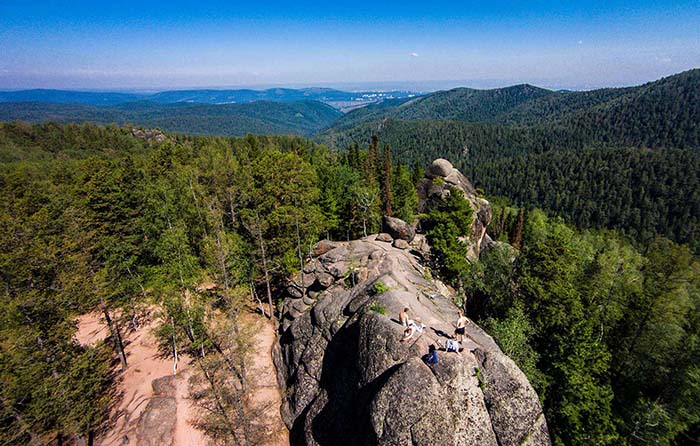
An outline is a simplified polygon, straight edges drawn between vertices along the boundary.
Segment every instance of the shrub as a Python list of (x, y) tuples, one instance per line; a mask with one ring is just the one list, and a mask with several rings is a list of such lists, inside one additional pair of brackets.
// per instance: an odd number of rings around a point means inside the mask
[(381, 294), (386, 292), (390, 290), (390, 287), (380, 281), (376, 281), (373, 287), (373, 289), (375, 294)]
[(372, 311), (373, 311), (382, 315), (386, 315), (387, 311), (385, 307), (380, 305), (379, 304), (375, 302), (368, 308)]

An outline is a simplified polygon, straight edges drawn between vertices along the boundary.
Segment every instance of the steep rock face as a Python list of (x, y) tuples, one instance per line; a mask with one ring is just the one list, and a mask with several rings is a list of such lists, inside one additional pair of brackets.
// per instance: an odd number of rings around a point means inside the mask
[(479, 258), (486, 235), (486, 229), (492, 218), (492, 210), (488, 201), (477, 196), (476, 190), (468, 179), (448, 161), (444, 159), (437, 159), (428, 167), (424, 178), (419, 182), (417, 190), (419, 200), (418, 207), (419, 213), (427, 213), (437, 201), (443, 199), (451, 193), (452, 187), (462, 192), (474, 211), (474, 215), (469, 236), (464, 240), (468, 246), (468, 258), (473, 261)]
[[(550, 445), (546, 423), (536, 394), (525, 376), (510, 359), (503, 354), (491, 337), (473, 323), (468, 325), (461, 355), (439, 351), (439, 364), (429, 366), (423, 359), (430, 345), (452, 333), (457, 314), (451, 290), (439, 281), (431, 280), (410, 250), (399, 248), (372, 237), (350, 242), (334, 242), (332, 249), (318, 249), (322, 254), (312, 259), (296, 282), (308, 285), (303, 298), (288, 298), (284, 301), (280, 340), (273, 351), (279, 382), (287, 389), (281, 413), (290, 430), (293, 445), (476, 445), (485, 446)], [(410, 308), (410, 317), (427, 325), (425, 332), (403, 342), (403, 330), (397, 315), (405, 307)]]

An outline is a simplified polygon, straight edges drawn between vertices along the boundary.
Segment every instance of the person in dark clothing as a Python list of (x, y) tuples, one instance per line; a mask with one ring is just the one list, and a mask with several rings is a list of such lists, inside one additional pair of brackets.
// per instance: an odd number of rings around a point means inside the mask
[(429, 347), (429, 349), (426, 360), (427, 364), (432, 365), (438, 364), (438, 359), (436, 346), (432, 344)]

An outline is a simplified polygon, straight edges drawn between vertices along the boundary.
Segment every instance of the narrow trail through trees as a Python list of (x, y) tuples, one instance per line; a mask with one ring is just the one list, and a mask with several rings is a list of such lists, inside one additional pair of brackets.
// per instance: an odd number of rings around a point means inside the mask
[(255, 378), (253, 398), (250, 403), (255, 411), (264, 415), (255, 422), (263, 425), (267, 432), (265, 446), (289, 446), (289, 434), (280, 416), (281, 394), (276, 377), (276, 371), (272, 358), (272, 348), (276, 340), (274, 322), (256, 314), (247, 313), (241, 318), (244, 324), (254, 326), (253, 352), (251, 367), (251, 375)]

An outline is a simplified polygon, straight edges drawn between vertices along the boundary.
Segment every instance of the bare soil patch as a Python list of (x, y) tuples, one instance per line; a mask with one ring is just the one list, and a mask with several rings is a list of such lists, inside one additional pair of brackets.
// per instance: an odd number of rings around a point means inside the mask
[[(141, 324), (137, 330), (127, 330), (121, 327), (128, 364), (128, 369), (119, 375), (118, 390), (122, 397), (118, 404), (112, 411), (113, 424), (110, 430), (96, 439), (96, 445), (105, 446), (141, 445), (198, 446), (207, 444), (206, 436), (200, 431), (194, 428), (190, 422), (193, 414), (190, 402), (187, 398), (188, 390), (188, 382), (191, 371), (187, 361), (181, 360), (178, 365), (178, 373), (174, 377), (172, 359), (160, 357), (156, 340), (152, 332), (158, 322), (148, 317), (141, 317)], [(93, 345), (108, 336), (108, 329), (100, 312), (93, 312), (79, 317), (76, 338), (82, 345)]]

